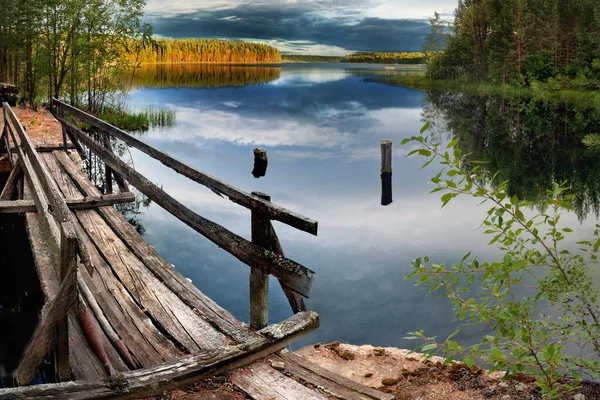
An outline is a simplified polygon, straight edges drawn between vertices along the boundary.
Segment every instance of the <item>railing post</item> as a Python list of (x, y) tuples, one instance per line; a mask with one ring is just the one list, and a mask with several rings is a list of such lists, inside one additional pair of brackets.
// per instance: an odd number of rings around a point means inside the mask
[[(261, 329), (268, 326), (268, 281), (269, 275), (257, 268), (251, 268), (250, 275), (250, 326), (254, 329)], [(270, 249), (272, 245), (272, 241), (270, 221), (265, 215), (253, 209), (251, 214), (252, 236), (252, 242), (266, 249)], [(252, 194), (265, 200), (270, 201), (270, 196), (259, 192), (253, 192)]]
[[(112, 194), (113, 192), (112, 188), (113, 184), (112, 175), (113, 172), (109, 166), (105, 162), (105, 194)], [(110, 135), (106, 132), (102, 132), (103, 138), (104, 147), (108, 149), (112, 153), (112, 149), (110, 139)], [(63, 129), (67, 129), (64, 126), (63, 124)]]
[[(73, 224), (67, 223), (62, 223), (60, 231), (61, 233), (61, 271), (60, 269), (61, 284), (73, 276), (77, 276), (77, 267), (77, 236)], [(65, 381), (70, 380), (71, 372), (69, 361), (69, 334), (68, 321), (69, 313), (68, 311), (58, 323), (58, 343), (57, 348), (58, 368), (57, 368), (60, 381)], [(69, 312), (78, 302), (76, 285), (73, 285), (71, 291), (66, 295), (69, 306)]]

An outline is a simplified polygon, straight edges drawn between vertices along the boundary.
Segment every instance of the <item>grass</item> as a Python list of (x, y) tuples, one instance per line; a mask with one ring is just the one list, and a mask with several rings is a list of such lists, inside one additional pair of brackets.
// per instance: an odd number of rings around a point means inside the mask
[(126, 110), (121, 110), (110, 108), (106, 108), (97, 116), (100, 118), (121, 129), (129, 131), (143, 131), (147, 130), (151, 127), (166, 127), (173, 126), (175, 122), (175, 111), (167, 109), (159, 109), (151, 108), (138, 112), (133, 112)]

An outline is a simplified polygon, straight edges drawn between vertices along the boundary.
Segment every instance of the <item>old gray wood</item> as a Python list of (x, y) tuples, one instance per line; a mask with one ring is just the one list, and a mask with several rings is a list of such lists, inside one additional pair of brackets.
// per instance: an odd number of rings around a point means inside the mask
[[(119, 194), (103, 195), (99, 197), (87, 197), (80, 200), (66, 200), (67, 207), (72, 210), (79, 210), (92, 209), (105, 206), (118, 204), (129, 203), (136, 200), (133, 193), (117, 193)], [(31, 200), (18, 200), (10, 201), (0, 200), (0, 214), (5, 213), (18, 213), (35, 212), (37, 208), (35, 202)]]
[(217, 349), (205, 350), (158, 366), (123, 373), (117, 379), (92, 382), (73, 382), (62, 384), (41, 385), (11, 389), (0, 389), (0, 400), (27, 399), (46, 399), (65, 398), (72, 400), (103, 399), (134, 399), (158, 394), (176, 387), (197, 382), (201, 379), (251, 363), (277, 351), (317, 328), (319, 324), (318, 314), (311, 312), (297, 314), (279, 324), (273, 325), (260, 331), (262, 337), (246, 344), (245, 346), (229, 346)]
[(238, 189), (190, 166), (150, 146), (121, 130), (85, 112), (53, 98), (53, 103), (76, 117), (97, 127), (152, 157), (181, 174), (209, 188), (219, 194), (227, 196), (231, 201), (248, 208), (256, 210), (269, 216), (270, 219), (276, 220), (312, 234), (316, 236), (318, 229), (318, 222), (268, 202)]
[(307, 382), (317, 386), (323, 387), (327, 392), (340, 399), (345, 400), (365, 400), (369, 399), (380, 400), (394, 400), (396, 397), (390, 394), (384, 393), (351, 380), (334, 373), (310, 361), (303, 357), (291, 352), (285, 352), (281, 351), (277, 356), (271, 357), (274, 360), (279, 360), (284, 362), (284, 369), (289, 372)]
[(182, 204), (160, 188), (116, 157), (78, 128), (59, 117), (57, 118), (76, 136), (114, 170), (118, 172), (134, 186), (152, 200), (192, 228), (248, 265), (264, 270), (282, 281), (291, 289), (306, 297), (309, 297), (314, 272), (294, 261), (287, 259), (260, 247), (237, 235), (217, 224), (199, 215)]
[(248, 395), (254, 400), (328, 400), (328, 397), (314, 390), (310, 389), (280, 372), (279, 372), (264, 363), (264, 362), (260, 361), (234, 371), (230, 375), (230, 380), (234, 384)]
[[(267, 326), (269, 313), (268, 305), (269, 283), (269, 275), (260, 269), (252, 268), (250, 272), (249, 286), (250, 300), (250, 326), (254, 329), (261, 329)], [(270, 228), (270, 223), (269, 218), (255, 210), (252, 210), (251, 219), (251, 228), (252, 242), (257, 245), (269, 250), (272, 250), (273, 245)], [(272, 199), (264, 193), (254, 192), (252, 194), (264, 200), (269, 201)]]

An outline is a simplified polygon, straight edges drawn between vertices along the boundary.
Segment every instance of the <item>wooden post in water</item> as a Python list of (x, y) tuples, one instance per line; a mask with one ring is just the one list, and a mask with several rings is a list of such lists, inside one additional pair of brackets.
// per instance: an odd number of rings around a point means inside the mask
[[(268, 283), (269, 274), (257, 268), (251, 268), (250, 275), (250, 324), (251, 328), (258, 330), (268, 326), (268, 303), (269, 281)], [(272, 240), (270, 220), (265, 215), (252, 209), (251, 219), (252, 231), (252, 242), (259, 246), (268, 249), (272, 248)], [(259, 192), (253, 192), (252, 194), (267, 201), (271, 200), (270, 196)]]
[(266, 174), (268, 163), (267, 151), (265, 149), (253, 148), (254, 160), (254, 167), (252, 173), (255, 178), (264, 177)]
[(381, 205), (386, 206), (393, 202), (392, 195), (392, 142), (388, 140), (381, 140), (381, 174), (382, 188)]

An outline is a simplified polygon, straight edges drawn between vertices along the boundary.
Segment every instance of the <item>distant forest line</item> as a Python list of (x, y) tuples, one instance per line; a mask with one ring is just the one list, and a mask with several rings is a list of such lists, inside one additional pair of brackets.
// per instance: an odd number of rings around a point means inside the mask
[(213, 63), (266, 64), (275, 64), (284, 62), (371, 63), (406, 64), (420, 64), (425, 62), (425, 54), (420, 52), (374, 52), (350, 54), (343, 56), (307, 55), (291, 54), (281, 54), (279, 50), (269, 45), (258, 43), (235, 40), (192, 38), (188, 39), (178, 38), (162, 38), (146, 41), (131, 47), (137, 50), (128, 54), (130, 61), (140, 64)]

